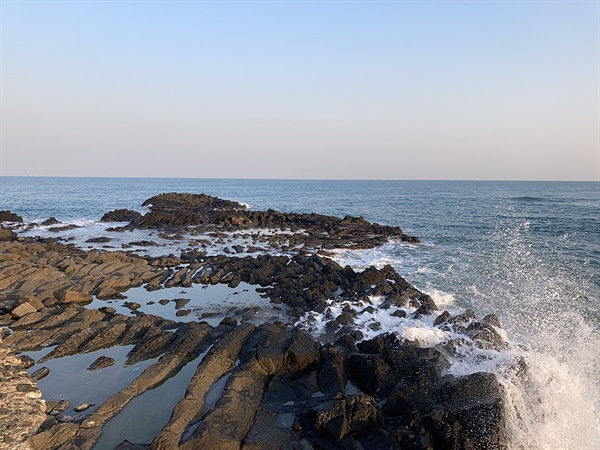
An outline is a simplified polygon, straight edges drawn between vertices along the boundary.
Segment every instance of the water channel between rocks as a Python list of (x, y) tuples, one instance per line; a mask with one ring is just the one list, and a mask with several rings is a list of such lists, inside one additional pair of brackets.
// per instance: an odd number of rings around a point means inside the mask
[[(283, 305), (273, 305), (256, 290), (258, 286), (241, 283), (234, 289), (223, 284), (211, 285), (194, 285), (188, 288), (174, 287), (148, 292), (144, 287), (132, 288), (123, 293), (127, 299), (103, 300), (95, 298), (85, 306), (89, 309), (112, 307), (118, 313), (126, 315), (150, 314), (179, 322), (204, 321), (216, 327), (225, 316), (257, 324), (286, 318), (287, 307)], [(159, 358), (150, 359), (126, 367), (127, 354), (133, 349), (133, 345), (115, 346), (83, 354), (79, 354), (52, 359), (40, 364), (36, 363), (28, 371), (33, 373), (42, 367), (47, 367), (51, 373), (37, 382), (44, 400), (67, 400), (71, 404), (62, 414), (73, 417), (75, 421), (88, 415), (112, 395), (123, 389)], [(179, 399), (183, 397), (189, 382), (207, 350), (181, 368), (163, 383), (135, 398), (118, 414), (104, 426), (102, 435), (95, 446), (94, 450), (110, 450), (125, 440), (134, 442), (149, 443), (168, 421), (173, 408)], [(206, 405), (212, 409), (222, 393), (228, 374), (216, 383), (206, 395)], [(113, 358), (116, 362), (108, 367), (92, 371), (87, 368), (100, 356)], [(22, 353), (38, 361), (53, 350), (53, 346), (41, 350)], [(75, 412), (73, 408), (85, 403), (94, 405), (82, 412)], [(139, 303), (138, 307), (130, 308), (132, 303)], [(198, 423), (190, 427), (189, 434)]]

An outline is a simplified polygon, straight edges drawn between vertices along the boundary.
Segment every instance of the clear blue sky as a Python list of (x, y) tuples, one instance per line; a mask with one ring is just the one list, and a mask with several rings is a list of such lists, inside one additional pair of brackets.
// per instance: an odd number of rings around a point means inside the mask
[(1, 175), (199, 177), (256, 178), (466, 179), (600, 180), (599, 124), (599, 56), (598, 4), (594, 2), (277, 2), (5, 1), (1, 1), (2, 42)]

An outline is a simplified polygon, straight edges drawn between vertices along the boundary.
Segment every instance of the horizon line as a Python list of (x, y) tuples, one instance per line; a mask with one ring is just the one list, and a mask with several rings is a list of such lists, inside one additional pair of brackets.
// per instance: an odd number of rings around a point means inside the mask
[(440, 182), (560, 182), (571, 183), (582, 182), (589, 183), (600, 182), (600, 178), (595, 180), (591, 179), (580, 180), (534, 179), (435, 179), (431, 178), (413, 179), (395, 179), (383, 178), (379, 179), (371, 178), (273, 178), (219, 177), (184, 177), (180, 176), (172, 177), (142, 176), (113, 176), (103, 175), (91, 176), (63, 175), (59, 176), (53, 175), (0, 175), (0, 178), (52, 178), (57, 179), (61, 178), (72, 179), (80, 178), (85, 179), (149, 179), (164, 180), (168, 179), (191, 180), (225, 180), (248, 181), (333, 181), (331, 182), (358, 181), (389, 182), (421, 182), (425, 181)]

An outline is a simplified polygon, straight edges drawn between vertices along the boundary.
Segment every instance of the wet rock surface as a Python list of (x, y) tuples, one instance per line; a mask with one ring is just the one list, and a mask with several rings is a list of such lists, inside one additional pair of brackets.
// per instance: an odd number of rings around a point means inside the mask
[[(344, 449), (410, 448), (499, 449), (507, 448), (503, 389), (493, 374), (481, 373), (459, 376), (448, 374), (449, 359), (469, 348), (498, 350), (507, 347), (497, 317), (490, 315), (479, 321), (471, 311), (457, 316), (439, 310), (433, 299), (410, 285), (391, 266), (355, 271), (307, 248), (373, 247), (391, 238), (414, 242), (397, 228), (368, 223), (361, 218), (251, 211), (239, 203), (204, 195), (161, 194), (144, 203), (151, 211), (142, 216), (123, 209), (106, 214), (102, 221), (130, 221), (129, 228), (154, 228), (171, 231), (185, 227), (236, 230), (260, 227), (292, 230), (284, 242), (289, 248), (302, 245), (296, 252), (238, 257), (234, 254), (214, 256), (201, 255), (144, 257), (118, 252), (85, 251), (55, 242), (26, 239), (21, 242), (0, 242), (0, 310), (5, 348), (0, 347), (2, 367), (11, 381), (2, 385), (30, 403), (0, 403), (0, 414), (27, 409), (27, 418), (16, 415), (8, 420), (5, 448), (60, 449), (92, 449), (101, 437), (103, 427), (135, 399), (177, 375), (187, 363), (196, 365), (186, 389), (158, 433), (144, 443), (122, 442), (117, 448), (186, 449), (206, 448), (225, 449), (305, 448)], [(141, 302), (121, 302), (133, 315), (119, 314), (114, 307), (85, 308), (90, 299), (121, 299), (131, 287), (143, 286), (149, 291), (165, 288), (223, 284), (235, 289), (241, 282), (252, 285), (272, 303), (289, 306), (289, 320), (251, 323), (261, 308), (242, 309), (238, 317), (224, 317), (215, 327), (203, 321), (178, 322), (143, 313)], [(103, 373), (117, 367), (115, 359), (101, 353), (125, 345), (132, 346), (121, 364), (126, 368), (145, 362), (127, 385), (98, 402), (78, 402), (72, 411), (68, 401), (43, 403), (34, 381), (53, 374), (41, 364), (69, 356), (100, 352), (85, 371)], [(449, 338), (438, 344), (423, 345), (387, 332), (365, 340), (382, 328), (379, 321), (359, 322), (364, 315), (374, 315), (378, 307), (398, 321), (427, 320)], [(33, 377), (24, 370), (31, 363), (10, 353), (50, 348), (31, 369)], [(188, 297), (156, 302), (189, 316)], [(322, 323), (324, 335), (317, 339), (312, 327)]]

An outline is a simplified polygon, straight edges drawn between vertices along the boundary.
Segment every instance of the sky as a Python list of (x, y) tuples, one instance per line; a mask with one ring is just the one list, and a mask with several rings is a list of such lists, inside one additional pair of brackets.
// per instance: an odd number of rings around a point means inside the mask
[(0, 176), (92, 176), (143, 177), (342, 179), (600, 180), (600, 112), (599, 3), (594, 1), (243, 1), (4, 1), (0, 1), (0, 73), (1, 99)]

